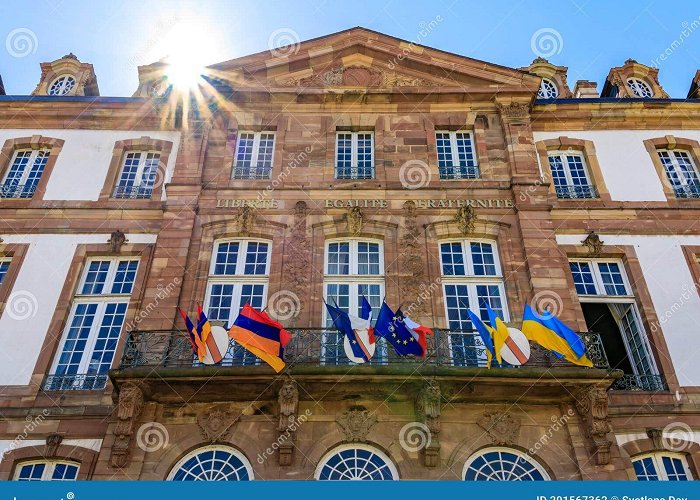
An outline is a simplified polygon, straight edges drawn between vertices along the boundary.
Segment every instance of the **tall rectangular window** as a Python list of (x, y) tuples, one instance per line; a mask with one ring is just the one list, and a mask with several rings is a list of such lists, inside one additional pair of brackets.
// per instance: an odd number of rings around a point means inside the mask
[(0, 186), (0, 197), (5, 198), (31, 198), (34, 193), (46, 166), (49, 156), (49, 149), (40, 149), (38, 150), (19, 150), (15, 151), (13, 158)]
[(138, 267), (138, 260), (132, 259), (104, 258), (95, 258), (88, 261), (80, 281), (78, 290), (74, 296), (71, 311), (63, 337), (46, 384), (46, 390), (89, 390), (104, 389), (107, 379), (107, 372), (111, 367), (124, 322)]
[(232, 175), (232, 179), (270, 179), (273, 165), (274, 145), (275, 136), (274, 132), (241, 132), (238, 137)]
[(472, 132), (436, 131), (436, 149), (437, 153), (439, 174), (441, 179), (474, 179), (479, 178), (480, 174), (475, 150)]
[(118, 181), (114, 193), (114, 198), (137, 199), (149, 199), (152, 195), (158, 172), (160, 157), (160, 153), (155, 151), (131, 151), (125, 153)]
[(374, 178), (374, 159), (373, 132), (338, 132), (336, 143), (336, 179), (370, 179)]
[(697, 168), (691, 156), (687, 151), (677, 150), (659, 150), (658, 154), (667, 176), (677, 198), (696, 198), (700, 197), (700, 182)]
[(4, 281), (8, 271), (11, 263), (11, 259), (9, 258), (0, 258), (0, 285), (2, 285)]
[(553, 181), (557, 198), (566, 199), (596, 198), (597, 194), (588, 171), (583, 155), (579, 153), (567, 153), (550, 152), (548, 158)]

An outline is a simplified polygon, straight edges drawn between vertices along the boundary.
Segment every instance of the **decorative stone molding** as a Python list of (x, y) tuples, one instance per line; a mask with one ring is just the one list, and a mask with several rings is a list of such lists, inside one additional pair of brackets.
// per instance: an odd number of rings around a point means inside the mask
[(287, 86), (302, 87), (335, 87), (339, 86), (352, 87), (403, 87), (436, 86), (435, 82), (429, 82), (424, 79), (380, 70), (376, 68), (356, 65), (346, 67), (340, 66), (320, 73), (316, 73), (305, 77), (289, 79), (282, 83)]
[(348, 228), (348, 231), (351, 235), (356, 236), (360, 234), (362, 230), (364, 222), (364, 215), (359, 207), (353, 207), (348, 210), (346, 215), (346, 219)]
[(627, 59), (622, 66), (611, 68), (605, 82), (601, 93), (601, 97), (631, 98), (638, 98), (627, 84), (627, 81), (631, 78), (635, 78), (644, 81), (650, 88), (652, 92), (652, 98), (668, 98), (669, 96), (660, 84), (658, 78), (658, 73), (659, 69), (641, 64), (632, 59)]
[(128, 242), (125, 234), (121, 230), (117, 230), (112, 232), (108, 241), (110, 248), (111, 252), (116, 254), (120, 253), (121, 249), (124, 244)]
[(93, 65), (88, 63), (81, 63), (74, 54), (70, 53), (54, 61), (41, 63), (41, 74), (40, 81), (31, 95), (47, 95), (51, 86), (56, 79), (65, 76), (71, 76), (75, 81), (74, 86), (63, 95), (74, 96), (99, 96), (99, 91)]
[(612, 443), (607, 434), (612, 430), (608, 414), (608, 397), (606, 388), (599, 386), (595, 386), (590, 388), (582, 390), (576, 395), (575, 406), (577, 411), (582, 418), (586, 429), (586, 435), (591, 441), (593, 452), (596, 456), (598, 465), (607, 465), (610, 461), (610, 448)]
[(601, 253), (604, 243), (597, 234), (593, 231), (591, 231), (586, 238), (582, 240), (582, 244), (588, 248), (588, 257), (598, 257)]
[(558, 93), (557, 98), (571, 98), (573, 95), (567, 83), (567, 74), (568, 68), (564, 66), (557, 66), (549, 62), (548, 60), (538, 56), (529, 66), (521, 68), (520, 69), (541, 77), (550, 80), (556, 85)]
[(457, 224), (460, 231), (464, 236), (471, 234), (474, 230), (475, 224), (477, 217), (476, 213), (473, 207), (469, 205), (464, 206), (459, 208), (456, 215), (454, 220)]
[(240, 413), (236, 413), (223, 407), (215, 407), (198, 415), (197, 419), (197, 423), (200, 429), (203, 439), (210, 442), (222, 441), (227, 439), (234, 425), (240, 419)]
[(654, 428), (652, 429), (647, 429), (646, 433), (648, 437), (652, 442), (655, 449), (663, 449), (664, 447), (663, 437), (663, 433), (662, 429)]
[(377, 423), (377, 416), (362, 406), (353, 406), (347, 411), (336, 417), (336, 421), (345, 435), (346, 441), (351, 442), (366, 442), (370, 430)]
[(237, 227), (239, 232), (243, 235), (245, 235), (249, 233), (255, 223), (255, 209), (247, 205), (238, 210), (232, 217), (232, 220)]
[(46, 444), (44, 454), (45, 457), (50, 458), (57, 456), (57, 451), (63, 440), (63, 435), (54, 433), (48, 435), (46, 439)]
[(279, 414), (279, 420), (277, 429), (281, 436), (286, 436), (279, 447), (279, 466), (287, 466), (292, 465), (294, 445), (296, 434), (296, 420), (299, 398), (299, 394), (296, 382), (288, 377), (284, 382), (278, 393)]
[(293, 225), (287, 238), (288, 248), (286, 252), (287, 256), (284, 267), (285, 271), (284, 276), (285, 283), (284, 288), (294, 293), (299, 299), (299, 305), (296, 318), (304, 309), (306, 301), (305, 298), (309, 296), (309, 287), (310, 281), (309, 270), (311, 266), (311, 247), (307, 233), (307, 228), (308, 208), (306, 202), (300, 201), (295, 204), (294, 213)]
[(442, 397), (441, 390), (439, 383), (432, 380), (428, 380), (420, 392), (416, 400), (416, 413), (422, 421), (427, 427), (430, 433), (430, 438), (427, 445), (424, 449), (424, 462), (426, 467), (434, 467), (438, 465), (440, 460), (440, 448), (439, 435), (441, 428), (440, 422)]
[(506, 118), (515, 118), (520, 119), (529, 117), (530, 112), (530, 107), (528, 103), (512, 102), (508, 104), (504, 104), (497, 102), (497, 107), (501, 117)]
[(484, 429), (494, 445), (512, 445), (517, 443), (520, 430), (520, 421), (516, 419), (505, 409), (486, 411), (477, 421), (478, 425)]
[(421, 229), (417, 226), (416, 207), (415, 203), (410, 200), (404, 203), (403, 232), (400, 241), (400, 262), (403, 275), (401, 279), (404, 296), (406, 300), (411, 302), (410, 310), (406, 310), (414, 318), (425, 313), (425, 302), (418, 297), (425, 288), (425, 284), (428, 280), (424, 277), (426, 273), (423, 253)]
[(119, 390), (116, 412), (117, 418), (117, 423), (114, 430), (115, 439), (111, 451), (111, 465), (114, 467), (125, 467), (128, 461), (129, 453), (129, 449), (136, 422), (144, 407), (144, 394), (142, 390), (138, 385), (129, 382), (124, 384)]

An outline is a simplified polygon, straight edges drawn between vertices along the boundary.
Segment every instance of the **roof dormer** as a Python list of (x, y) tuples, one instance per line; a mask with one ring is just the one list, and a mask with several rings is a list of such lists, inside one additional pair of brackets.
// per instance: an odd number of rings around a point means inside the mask
[(689, 99), (700, 99), (700, 70), (697, 70), (693, 78), (687, 97)]
[(41, 64), (41, 76), (40, 81), (31, 95), (68, 96), (99, 96), (99, 91), (93, 65), (88, 63), (81, 63), (74, 54), (71, 53), (55, 61)]
[(538, 57), (527, 67), (519, 68), (522, 70), (538, 76), (542, 78), (537, 98), (542, 99), (568, 98), (572, 97), (572, 93), (567, 84), (567, 72), (568, 68), (564, 66), (557, 66), (552, 64), (544, 58)]
[(658, 68), (653, 68), (639, 63), (629, 58), (622, 67), (615, 67), (611, 69), (606, 79), (601, 95), (602, 97), (625, 98), (641, 98), (645, 99), (660, 98), (669, 98), (668, 94), (664, 91), (658, 80)]
[(167, 62), (163, 61), (158, 61), (148, 65), (139, 66), (138, 71), (139, 85), (132, 97), (162, 97), (166, 95), (169, 88), (169, 84), (166, 73), (168, 66)]

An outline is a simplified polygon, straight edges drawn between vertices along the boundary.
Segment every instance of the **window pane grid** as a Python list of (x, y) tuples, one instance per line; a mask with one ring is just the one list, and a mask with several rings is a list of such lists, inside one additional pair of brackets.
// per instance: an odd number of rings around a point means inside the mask
[(14, 157), (5, 177), (3, 182), (0, 186), (0, 197), (7, 198), (29, 198), (33, 196), (49, 157), (49, 150), (19, 150), (14, 153)]
[(373, 134), (369, 132), (338, 132), (336, 138), (336, 179), (369, 179), (374, 178)]

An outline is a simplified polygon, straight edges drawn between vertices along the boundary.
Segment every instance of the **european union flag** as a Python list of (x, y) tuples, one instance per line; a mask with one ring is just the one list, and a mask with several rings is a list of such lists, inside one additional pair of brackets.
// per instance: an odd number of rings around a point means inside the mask
[(385, 338), (394, 348), (397, 354), (403, 356), (410, 355), (423, 356), (423, 349), (417, 340), (406, 326), (404, 322), (404, 317), (400, 309), (395, 313), (391, 310), (387, 304), (383, 302), (374, 329), (375, 335)]

